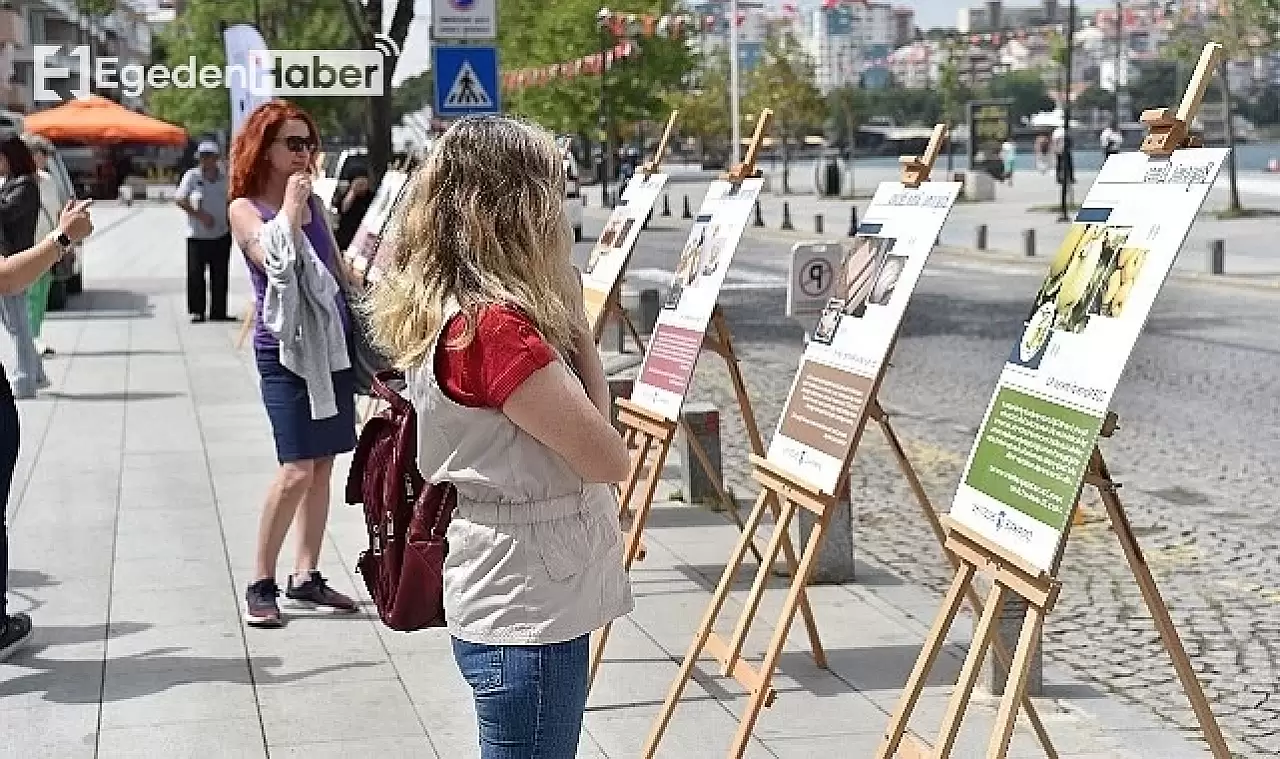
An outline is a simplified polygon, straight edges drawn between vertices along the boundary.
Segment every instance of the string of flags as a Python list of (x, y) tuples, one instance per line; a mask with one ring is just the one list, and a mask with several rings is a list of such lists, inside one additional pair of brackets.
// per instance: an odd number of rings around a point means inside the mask
[(612, 67), (615, 62), (632, 58), (638, 54), (639, 48), (631, 41), (624, 41), (603, 52), (581, 57), (574, 60), (548, 65), (505, 72), (502, 77), (504, 89), (510, 91), (540, 86), (562, 79), (572, 79), (582, 75), (598, 75)]
[[(675, 39), (682, 38), (687, 32), (699, 30), (699, 17), (687, 14), (666, 14), (659, 16), (649, 14), (617, 13), (603, 7), (596, 16), (597, 26), (611, 34), (616, 39), (636, 38), (643, 37), (648, 38), (657, 37)], [(711, 15), (701, 20), (704, 29), (710, 29), (715, 20)]]

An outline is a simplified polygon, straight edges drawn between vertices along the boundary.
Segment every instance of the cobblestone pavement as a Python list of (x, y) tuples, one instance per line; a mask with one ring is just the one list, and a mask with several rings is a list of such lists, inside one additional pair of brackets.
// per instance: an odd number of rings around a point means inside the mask
[[(1280, 445), (1280, 410), (1275, 402), (1280, 374), (1280, 339), (1273, 329), (1276, 294), (1170, 282), (1132, 359), (1114, 405), (1122, 427), (1103, 447), (1141, 545), (1232, 748), (1241, 756), (1260, 757), (1280, 754), (1280, 674), (1277, 669), (1280, 623), (1279, 538), (1273, 509), (1280, 471), (1274, 460)], [(938, 259), (931, 264), (911, 306), (882, 398), (937, 509), (946, 510), (1020, 316), (1041, 274), (1022, 268), (957, 264)], [(1085, 492), (1087, 523), (1074, 529), (1063, 564), (1064, 589), (1043, 636), (1046, 655), (1111, 692), (1150, 709), (1180, 730), (1197, 734), (1196, 722), (1096, 494)], [(943, 593), (951, 575), (877, 428), (869, 427), (853, 471), (855, 550), (892, 568), (903, 579)], [(782, 317), (784, 290), (757, 282), (735, 283), (733, 271), (721, 302), (729, 319), (761, 431), (767, 440), (775, 427), (802, 350), (802, 327)], [(744, 433), (727, 373), (713, 354), (699, 363), (690, 399), (711, 401), (720, 407), (726, 475), (740, 502), (753, 498)], [(649, 231), (641, 241), (646, 259), (678, 245), (679, 232)]]

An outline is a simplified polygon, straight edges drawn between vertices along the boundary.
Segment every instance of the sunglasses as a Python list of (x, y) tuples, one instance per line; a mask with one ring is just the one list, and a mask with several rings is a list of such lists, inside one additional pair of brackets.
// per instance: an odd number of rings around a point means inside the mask
[(278, 139), (278, 141), (283, 143), (289, 151), (296, 153), (301, 153), (305, 151), (314, 151), (318, 148), (316, 141), (310, 137), (291, 136)]

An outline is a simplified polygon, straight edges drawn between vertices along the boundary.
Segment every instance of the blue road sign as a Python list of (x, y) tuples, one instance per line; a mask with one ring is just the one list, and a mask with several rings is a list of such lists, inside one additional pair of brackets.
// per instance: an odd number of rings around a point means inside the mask
[(447, 46), (435, 45), (433, 49), (433, 68), (436, 116), (445, 118), (494, 113), (500, 112), (500, 97), (497, 52), (494, 46)]

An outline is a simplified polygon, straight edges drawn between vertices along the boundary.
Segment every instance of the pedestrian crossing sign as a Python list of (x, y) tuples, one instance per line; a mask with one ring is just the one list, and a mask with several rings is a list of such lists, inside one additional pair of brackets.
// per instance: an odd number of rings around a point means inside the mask
[(438, 46), (433, 49), (433, 71), (436, 114), (442, 118), (495, 113), (501, 110), (496, 47), (490, 46)]

